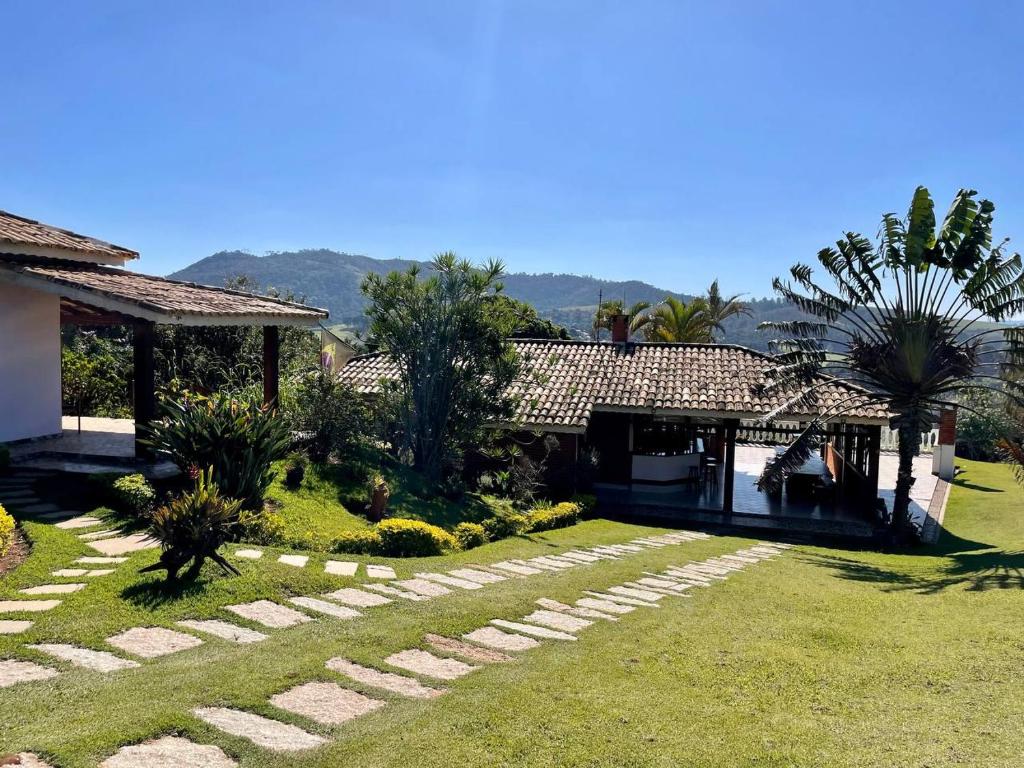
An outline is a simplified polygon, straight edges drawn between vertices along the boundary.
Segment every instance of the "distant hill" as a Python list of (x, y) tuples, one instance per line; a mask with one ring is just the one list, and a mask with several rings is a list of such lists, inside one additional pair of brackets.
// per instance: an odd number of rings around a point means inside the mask
[[(329, 309), (332, 323), (361, 328), (365, 322), (360, 284), (366, 273), (406, 269), (417, 263), (426, 270), (427, 263), (395, 259), (383, 260), (324, 249), (274, 253), (258, 256), (238, 251), (219, 252), (168, 276), (207, 285), (222, 286), (228, 279), (241, 275), (249, 276), (262, 286), (293, 292), (312, 305)], [(625, 299), (628, 305), (641, 300), (656, 303), (669, 295), (686, 300), (691, 297), (638, 281), (610, 281), (582, 275), (512, 273), (503, 278), (506, 293), (512, 297), (532, 304), (541, 315), (568, 328), (577, 336), (586, 336), (600, 294), (606, 299)], [(755, 330), (758, 322), (770, 319), (788, 319), (796, 316), (792, 308), (771, 299), (752, 301), (754, 316), (733, 319), (728, 324), (722, 340), (764, 350), (767, 339)], [(693, 286), (694, 292), (703, 291), (707, 286)], [(730, 287), (725, 282), (721, 288), (727, 293)]]

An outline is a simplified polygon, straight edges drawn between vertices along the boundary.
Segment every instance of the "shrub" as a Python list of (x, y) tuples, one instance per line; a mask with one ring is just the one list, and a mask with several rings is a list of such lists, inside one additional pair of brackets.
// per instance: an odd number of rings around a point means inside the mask
[(162, 552), (158, 562), (141, 570), (143, 571), (167, 570), (167, 581), (175, 581), (180, 570), (191, 561), (193, 562), (185, 576), (189, 580), (197, 577), (207, 557), (219, 564), (226, 572), (238, 574), (237, 570), (216, 551), (227, 541), (238, 522), (240, 502), (223, 497), (209, 470), (204, 470), (197, 477), (194, 490), (185, 493), (153, 512), (151, 524), (152, 533), (160, 541)]
[(334, 540), (332, 549), (335, 553), (358, 554), (377, 554), (381, 548), (381, 539), (376, 530), (347, 531)]
[(589, 517), (593, 512), (597, 504), (596, 496), (592, 494), (585, 494), (581, 493), (573, 496), (571, 501), (579, 507), (581, 518)]
[(261, 510), (241, 510), (238, 521), (242, 540), (256, 544), (269, 545), (279, 543), (284, 538), (285, 526), (285, 521), (282, 515), (266, 507)]
[(13, 517), (0, 505), (0, 558), (6, 554), (14, 540), (15, 524)]
[(172, 401), (164, 407), (162, 419), (150, 425), (145, 442), (158, 451), (168, 454), (171, 460), (184, 471), (194, 473), (197, 468), (211, 468), (211, 476), (223, 495), (240, 501), (242, 509), (261, 510), (266, 491), (273, 479), (272, 463), (285, 455), (290, 439), (286, 424), (274, 411), (265, 410), (254, 402), (238, 400), (222, 395), (207, 397), (187, 396), (178, 401)]
[(377, 554), (388, 557), (410, 557), (439, 555), (458, 548), (458, 542), (453, 535), (441, 528), (421, 521), (402, 519), (389, 519), (377, 524), (376, 531), (380, 539), (380, 550)]
[(118, 477), (111, 482), (110, 489), (110, 502), (115, 510), (138, 517), (146, 516), (151, 512), (156, 502), (157, 494), (153, 488), (142, 474), (132, 474)]
[(2, 473), (9, 469), (11, 461), (10, 450), (6, 445), (0, 443), (0, 473)]
[(528, 514), (527, 531), (532, 532), (551, 530), (575, 525), (579, 520), (580, 508), (575, 502), (562, 502), (552, 507), (535, 509)]
[(291, 490), (295, 490), (299, 488), (304, 480), (307, 464), (307, 460), (305, 456), (299, 453), (291, 453), (288, 458), (285, 467), (285, 474), (284, 485)]
[(369, 442), (373, 424), (372, 414), (366, 403), (366, 398), (347, 384), (342, 382), (326, 368), (321, 368), (299, 380), (285, 406), (285, 414), (291, 430), (300, 435), (303, 444), (314, 462), (323, 463), (333, 455), (344, 462), (357, 458)]
[(490, 541), (494, 541), (523, 533), (527, 529), (528, 520), (525, 515), (514, 512), (503, 512), (482, 521), (482, 525)]
[(487, 532), (483, 525), (469, 522), (462, 522), (455, 526), (453, 534), (458, 542), (461, 549), (466, 550), (474, 548), (488, 542)]

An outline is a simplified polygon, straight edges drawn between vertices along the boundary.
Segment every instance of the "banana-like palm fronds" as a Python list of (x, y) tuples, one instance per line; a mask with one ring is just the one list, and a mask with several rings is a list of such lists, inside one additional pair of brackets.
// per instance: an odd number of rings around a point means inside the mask
[(819, 446), (823, 432), (821, 423), (817, 420), (810, 423), (786, 449), (773, 460), (767, 463), (756, 483), (759, 490), (772, 494), (777, 493), (782, 487), (789, 475), (804, 465), (815, 452)]

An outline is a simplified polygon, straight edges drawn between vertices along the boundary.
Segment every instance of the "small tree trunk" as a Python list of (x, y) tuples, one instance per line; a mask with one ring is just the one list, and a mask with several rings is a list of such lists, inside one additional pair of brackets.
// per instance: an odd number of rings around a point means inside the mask
[(910, 532), (910, 519), (909, 510), (911, 489), (915, 481), (913, 474), (913, 460), (918, 455), (921, 441), (921, 433), (916, 419), (903, 419), (898, 428), (898, 452), (899, 460), (892, 517), (890, 526), (894, 539), (901, 539)]

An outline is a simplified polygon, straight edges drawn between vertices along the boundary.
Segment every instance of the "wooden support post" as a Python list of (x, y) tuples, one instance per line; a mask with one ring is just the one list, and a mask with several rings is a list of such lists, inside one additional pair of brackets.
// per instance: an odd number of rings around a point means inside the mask
[(725, 430), (725, 456), (723, 486), (723, 514), (729, 514), (733, 512), (735, 470), (735, 450), (739, 421), (735, 419), (729, 419), (724, 422)]
[(866, 495), (873, 504), (878, 495), (881, 426), (874, 425), (867, 427), (868, 435), (868, 440), (867, 449), (868, 455), (867, 459), (868, 463)]
[(135, 455), (140, 458), (152, 458), (152, 451), (140, 443), (141, 428), (153, 421), (156, 412), (154, 351), (155, 327), (151, 321), (135, 321), (133, 325), (134, 393), (134, 415), (136, 435), (135, 442)]
[(263, 371), (264, 405), (269, 408), (276, 407), (279, 394), (280, 355), (280, 345), (279, 328), (275, 326), (263, 326)]

